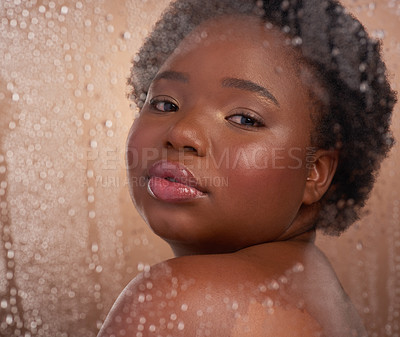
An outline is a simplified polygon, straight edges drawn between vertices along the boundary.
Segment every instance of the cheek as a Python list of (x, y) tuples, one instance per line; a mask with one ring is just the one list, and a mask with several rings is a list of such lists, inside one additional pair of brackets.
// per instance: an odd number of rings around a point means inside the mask
[(280, 207), (285, 212), (290, 212), (290, 209), (297, 209), (301, 203), (304, 191), (307, 172), (303, 158), (305, 151), (298, 147), (288, 148), (275, 148), (273, 149), (251, 147), (240, 151), (236, 151), (234, 156), (230, 156), (230, 160), (232, 165), (226, 173), (231, 191), (233, 197), (237, 196), (244, 200), (250, 200), (257, 201), (264, 205), (272, 204), (276, 207)]
[(131, 127), (127, 140), (126, 145), (126, 164), (129, 174), (134, 168), (138, 167), (140, 159), (139, 156), (141, 145), (142, 138), (141, 133), (139, 127), (138, 129), (139, 122), (140, 121), (136, 120)]
[(238, 168), (231, 171), (229, 181), (232, 188), (236, 190), (239, 195), (247, 195), (252, 198), (263, 197), (270, 198), (270, 200), (287, 199), (288, 203), (290, 198), (301, 200), (298, 196), (302, 195), (305, 184), (305, 175), (303, 169), (293, 168), (289, 168), (281, 166), (283, 167), (267, 168)]
[(254, 169), (291, 169), (289, 170), (297, 169), (301, 169), (304, 165), (304, 150), (299, 147), (280, 147), (279, 146), (272, 148), (259, 149), (255, 149), (244, 159), (247, 159), (246, 163), (249, 168)]
[(151, 127), (147, 126), (139, 119), (134, 122), (132, 126), (127, 139), (126, 150), (126, 161), (128, 172), (131, 173), (137, 171), (137, 169), (144, 169), (147, 167), (148, 163), (160, 157), (159, 149), (155, 140), (157, 139), (158, 131)]
[[(265, 170), (272, 169), (284, 174), (287, 174), (294, 170), (295, 171), (303, 170), (306, 166), (306, 151), (303, 147), (296, 146), (279, 145), (273, 146), (268, 145), (262, 146), (256, 143), (250, 145), (233, 148), (228, 149), (223, 155), (219, 154), (218, 157), (218, 162), (220, 163), (224, 162), (229, 164), (225, 167), (235, 171), (241, 175), (247, 176), (262, 175)], [(278, 171), (280, 170), (285, 172), (285, 173)]]

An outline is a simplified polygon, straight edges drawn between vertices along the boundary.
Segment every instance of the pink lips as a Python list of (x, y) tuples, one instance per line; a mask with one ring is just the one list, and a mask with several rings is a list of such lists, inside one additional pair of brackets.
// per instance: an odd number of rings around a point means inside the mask
[(206, 195), (200, 188), (196, 178), (194, 176), (186, 167), (178, 163), (163, 160), (157, 162), (151, 166), (148, 172), (149, 173), (148, 190), (151, 196), (155, 197), (157, 199), (168, 202), (172, 202), (189, 201)]

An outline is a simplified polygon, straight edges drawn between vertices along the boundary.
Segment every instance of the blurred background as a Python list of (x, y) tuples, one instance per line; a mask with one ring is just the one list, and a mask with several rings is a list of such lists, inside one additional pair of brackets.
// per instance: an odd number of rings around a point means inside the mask
[[(130, 61), (164, 8), (168, 5), (169, 0), (123, 0), (117, 1), (95, 0), (0, 0), (0, 288), (0, 336), (47, 336), (52, 337), (95, 336), (112, 304), (125, 285), (145, 267), (173, 256), (168, 246), (150, 231), (134, 209), (128, 193), (124, 165), (125, 140), (136, 111), (126, 98)], [(370, 336), (400, 336), (400, 225), (399, 220), (400, 194), (400, 145), (397, 144), (384, 164), (362, 219), (338, 239), (318, 235), (317, 244), (327, 254), (345, 288), (362, 316)], [(364, 23), (372, 36), (383, 41), (384, 55), (394, 89), (400, 90), (400, 0), (347, 0), (343, 3)], [(392, 130), (399, 141), (400, 137), (400, 104), (395, 111)]]

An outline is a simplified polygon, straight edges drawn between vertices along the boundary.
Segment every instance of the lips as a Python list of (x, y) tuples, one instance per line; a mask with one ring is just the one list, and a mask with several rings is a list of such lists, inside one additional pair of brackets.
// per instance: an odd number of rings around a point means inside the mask
[(205, 192), (200, 186), (197, 179), (195, 177), (184, 165), (177, 163), (161, 160), (152, 165), (148, 171), (149, 179), (147, 187), (151, 196), (157, 199), (168, 202), (175, 202), (188, 201), (203, 197), (207, 194)]

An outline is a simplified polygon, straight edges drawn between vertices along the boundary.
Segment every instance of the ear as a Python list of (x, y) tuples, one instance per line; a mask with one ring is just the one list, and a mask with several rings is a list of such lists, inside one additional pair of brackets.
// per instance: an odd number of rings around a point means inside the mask
[(314, 161), (308, 164), (311, 166), (309, 167), (308, 174), (305, 191), (303, 197), (303, 204), (310, 205), (320, 200), (325, 193), (328, 189), (331, 183), (335, 173), (338, 164), (339, 154), (337, 150), (318, 150), (314, 155)]

